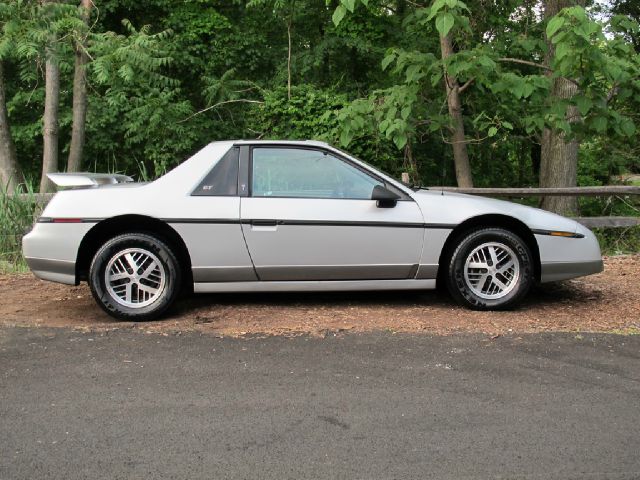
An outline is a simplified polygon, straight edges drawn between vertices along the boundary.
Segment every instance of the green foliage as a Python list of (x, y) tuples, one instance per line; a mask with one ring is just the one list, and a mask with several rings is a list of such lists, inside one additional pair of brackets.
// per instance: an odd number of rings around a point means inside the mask
[(17, 195), (18, 191), (14, 192), (8, 192), (0, 187), (0, 273), (4, 273), (18, 271), (26, 271), (26, 266), (21, 251), (21, 245), (22, 237), (33, 224), (34, 214), (39, 208), (32, 191), (30, 190), (25, 194), (21, 195)]
[(435, 28), (442, 37), (448, 36), (455, 24), (469, 29), (469, 21), (465, 14), (470, 11), (466, 4), (459, 0), (435, 0), (430, 9), (426, 21), (435, 19)]
[(353, 102), (350, 106), (338, 112), (340, 144), (347, 147), (355, 137), (375, 135), (379, 133), (395, 144), (398, 149), (403, 149), (407, 144), (409, 138), (415, 134), (415, 124), (411, 118), (414, 113), (414, 105), (418, 98), (418, 88), (414, 85), (401, 85), (382, 90), (374, 91), (370, 97)]
[(330, 90), (326, 91), (309, 86), (300, 86), (292, 88), (291, 100), (287, 100), (287, 91), (285, 87), (276, 88), (265, 95), (264, 104), (258, 107), (255, 124), (262, 138), (273, 139), (283, 138), (292, 139), (327, 139), (337, 127), (338, 121), (333, 113), (343, 108), (346, 103), (346, 97)]
[[(359, 3), (358, 0), (340, 0), (340, 2), (336, 8), (332, 16), (332, 22), (337, 26), (341, 23), (348, 11), (349, 12), (353, 13), (355, 10), (356, 3)], [(368, 6), (368, 0), (360, 0), (364, 6)]]
[(236, 69), (232, 68), (223, 73), (220, 77), (208, 76), (203, 77), (204, 85), (203, 93), (209, 107), (217, 102), (236, 100), (240, 98), (242, 94), (258, 88), (254, 83), (246, 80), (241, 80), (234, 78), (237, 73)]
[[(553, 67), (555, 76), (568, 78), (575, 82), (578, 88), (576, 95), (571, 99), (553, 106), (546, 112), (546, 120), (556, 127), (563, 130), (568, 134), (574, 134), (584, 138), (604, 133), (610, 137), (633, 137), (636, 130), (635, 122), (625, 109), (624, 101), (640, 95), (640, 85), (637, 80), (640, 69), (640, 61), (632, 46), (621, 36), (614, 33), (612, 38), (605, 37), (602, 25), (589, 17), (582, 7), (571, 7), (563, 10), (548, 23), (546, 32), (553, 44), (555, 51)], [(566, 117), (567, 107), (575, 104), (581, 116), (580, 122), (571, 122)], [(612, 23), (613, 30), (619, 30), (622, 21), (616, 17)], [(630, 28), (638, 27), (627, 19), (624, 23)]]
[[(406, 170), (425, 186), (455, 182), (450, 144), (451, 122), (446, 104), (445, 71), (462, 86), (462, 111), (474, 181), (477, 186), (526, 186), (538, 183), (541, 132), (548, 126), (580, 140), (579, 184), (610, 184), (612, 175), (639, 171), (640, 77), (638, 10), (631, 0), (613, 0), (612, 11), (593, 15), (589, 9), (571, 8), (546, 21), (531, 1), (437, 0), (422, 4), (406, 1), (364, 0), (253, 0), (249, 2), (213, 0), (148, 0), (107, 0), (98, 4), (86, 28), (75, 1), (45, 4), (31, 0), (0, 2), (0, 57), (4, 65), (10, 123), (21, 166), (29, 178), (37, 182), (42, 154), (43, 66), (46, 53), (54, 54), (61, 68), (60, 128), (60, 159), (63, 166), (70, 137), (75, 39), (86, 39), (90, 62), (87, 69), (89, 99), (84, 169), (128, 172), (154, 178), (213, 140), (235, 138), (317, 138), (327, 140), (396, 175)], [(575, 97), (559, 102), (548, 102), (556, 78), (563, 76), (578, 86)], [(594, 214), (625, 211), (619, 202), (609, 207), (599, 201), (584, 201), (582, 210)], [(291, 34), (292, 99), (287, 99), (288, 26)], [(455, 52), (443, 62), (440, 40), (444, 34), (451, 40)], [(552, 40), (556, 58), (547, 70), (543, 64), (547, 52), (546, 35)], [(568, 120), (567, 112), (580, 114)]]
[(610, 255), (631, 254), (640, 252), (640, 225), (635, 227), (611, 229), (595, 229), (594, 232), (600, 244), (601, 249), (604, 255)]
[(162, 70), (170, 65), (173, 60), (165, 44), (173, 33), (170, 29), (154, 34), (150, 34), (151, 27), (147, 25), (138, 30), (125, 18), (122, 22), (128, 35), (120, 35), (113, 32), (106, 32), (92, 35), (90, 53), (94, 59), (90, 64), (89, 68), (97, 83), (114, 89), (135, 83), (148, 85), (152, 87), (176, 87), (180, 82), (163, 74)]
[[(535, 183), (537, 165), (529, 151), (525, 150), (528, 159), (522, 160), (520, 144), (538, 143), (544, 127), (562, 130), (568, 137), (575, 136), (581, 141), (604, 139), (591, 144), (599, 146), (599, 162), (606, 165), (601, 155), (608, 141), (618, 146), (616, 161), (611, 148), (604, 158), (622, 168), (636, 168), (637, 163), (623, 143), (636, 138), (637, 109), (629, 108), (629, 101), (638, 102), (640, 59), (627, 39), (639, 28), (630, 18), (613, 17), (607, 26), (579, 7), (565, 9), (547, 23), (540, 22), (534, 11), (515, 2), (497, 5), (495, 14), (476, 2), (463, 3), (457, 0), (435, 0), (430, 7), (416, 7), (403, 18), (404, 40), (388, 50), (380, 67), (394, 79), (394, 85), (381, 90), (374, 90), (338, 113), (341, 124), (340, 140), (345, 147), (355, 139), (370, 135), (376, 128), (401, 150), (408, 144), (415, 150), (420, 150), (419, 142), (431, 143), (449, 136), (449, 120), (443, 108), (445, 104), (444, 70), (468, 90), (464, 94), (465, 125), (476, 183), (494, 185), (501, 183), (501, 177), (493, 176), (498, 172), (518, 171), (518, 181)], [(548, 99), (556, 77), (565, 77), (577, 85), (577, 94), (566, 101), (549, 103)], [(438, 36), (451, 36), (456, 46), (455, 53), (444, 61), (440, 59)], [(551, 39), (556, 55), (549, 74), (541, 64), (546, 48), (543, 33)], [(584, 150), (581, 154), (581, 170), (585, 170), (584, 163), (591, 153)], [(350, 9), (345, 8), (340, 20), (347, 21)], [(571, 117), (572, 108), (576, 109), (580, 117)], [(487, 18), (477, 19), (480, 10)], [(608, 37), (603, 34), (605, 27), (609, 32)]]

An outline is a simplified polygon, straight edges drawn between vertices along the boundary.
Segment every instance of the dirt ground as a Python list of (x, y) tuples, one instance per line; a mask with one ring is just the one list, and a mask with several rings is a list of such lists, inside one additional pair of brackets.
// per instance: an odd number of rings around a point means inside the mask
[(458, 332), (473, 332), (494, 335), (548, 331), (606, 332), (640, 333), (640, 254), (605, 258), (605, 271), (598, 275), (537, 287), (517, 310), (505, 312), (474, 312), (458, 307), (444, 293), (434, 292), (299, 293), (279, 294), (219, 294), (199, 295), (179, 302), (169, 315), (159, 321), (137, 323), (116, 321), (103, 312), (95, 303), (86, 284), (74, 287), (39, 281), (30, 274), (0, 275), (0, 325), (58, 327), (70, 327), (88, 331), (132, 328), (166, 335), (189, 331), (199, 331), (220, 336), (307, 335), (327, 336), (347, 331), (362, 331), (422, 332), (430, 334), (448, 334)]

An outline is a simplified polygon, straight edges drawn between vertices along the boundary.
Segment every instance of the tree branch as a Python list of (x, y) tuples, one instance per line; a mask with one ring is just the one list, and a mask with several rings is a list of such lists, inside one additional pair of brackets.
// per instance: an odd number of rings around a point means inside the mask
[(475, 81), (475, 77), (472, 77), (463, 84), (458, 90), (459, 94), (461, 94)]
[(606, 100), (607, 105), (617, 94), (619, 89), (619, 87), (617, 83), (614, 83), (611, 89), (607, 95)]
[(529, 61), (515, 58), (506, 57), (498, 58), (498, 61), (503, 62), (515, 63), (520, 64), (526, 65), (542, 69), (543, 69), (552, 73), (553, 69), (545, 65), (534, 62)]
[(233, 103), (245, 103), (264, 104), (264, 102), (262, 101), (246, 99), (237, 99), (233, 100), (229, 100), (220, 102), (201, 110), (178, 122), (178, 123), (182, 123), (187, 121), (196, 116), (201, 114), (205, 112), (216, 108), (223, 105)]
[[(520, 59), (508, 57), (503, 57), (498, 59), (499, 63), (500, 62), (516, 63), (542, 69), (548, 72), (555, 72), (552, 68), (543, 64), (538, 63)], [(577, 86), (580, 85), (574, 80), (569, 78), (563, 77), (563, 78)]]

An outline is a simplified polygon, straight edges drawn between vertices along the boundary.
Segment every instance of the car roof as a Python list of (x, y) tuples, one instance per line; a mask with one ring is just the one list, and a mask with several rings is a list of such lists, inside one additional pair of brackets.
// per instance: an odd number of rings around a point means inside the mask
[(313, 140), (248, 140), (235, 140), (231, 142), (235, 145), (253, 145), (257, 144), (262, 145), (288, 145), (309, 146), (330, 147), (330, 145), (325, 142)]

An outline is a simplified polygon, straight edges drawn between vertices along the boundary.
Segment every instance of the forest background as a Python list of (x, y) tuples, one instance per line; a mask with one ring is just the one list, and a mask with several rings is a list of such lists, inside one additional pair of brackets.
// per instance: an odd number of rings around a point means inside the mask
[[(46, 1), (11, 0), (0, 3), (0, 179), (4, 190), (52, 191), (45, 174), (52, 171), (118, 171), (153, 180), (211, 141), (236, 138), (319, 139), (335, 144), (395, 176), (406, 171), (415, 184), (502, 187), (600, 185), (615, 183), (639, 173), (640, 81), (640, 3), (635, 0), (592, 1), (584, 0), (437, 0), (430, 2), (367, 0), (116, 0)], [(541, 201), (541, 207), (564, 214), (638, 213), (633, 202), (550, 197)]]

